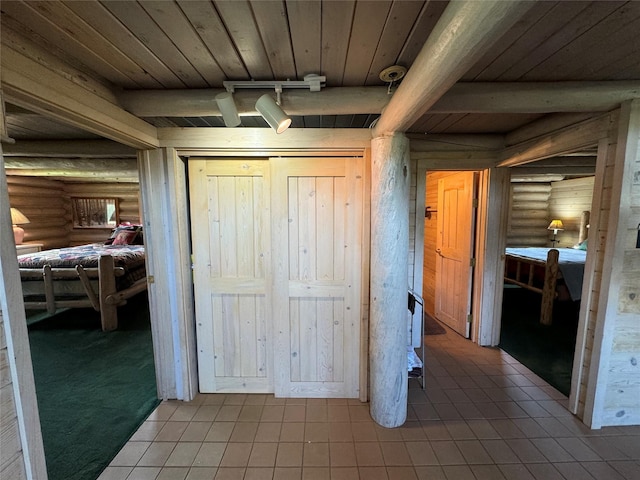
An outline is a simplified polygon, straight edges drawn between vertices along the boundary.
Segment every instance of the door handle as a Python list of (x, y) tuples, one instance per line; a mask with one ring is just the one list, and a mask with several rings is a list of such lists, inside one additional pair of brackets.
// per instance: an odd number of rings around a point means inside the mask
[(435, 250), (437, 254), (442, 255), (441, 249), (439, 248), (438, 248)]

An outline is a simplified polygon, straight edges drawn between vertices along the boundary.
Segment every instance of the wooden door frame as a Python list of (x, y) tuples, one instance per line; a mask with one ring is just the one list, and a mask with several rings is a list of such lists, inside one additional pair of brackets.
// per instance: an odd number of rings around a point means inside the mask
[[(281, 139), (266, 129), (240, 129), (246, 144), (246, 130), (252, 130), (256, 143), (262, 145), (261, 149), (237, 148), (218, 148), (214, 146), (216, 137), (231, 129), (213, 129), (191, 128), (185, 136), (184, 129), (162, 129), (179, 131), (183, 134), (175, 137), (177, 143), (182, 143), (182, 148), (160, 148), (156, 152), (167, 150), (174, 152), (175, 156), (186, 159), (191, 156), (216, 158), (225, 157), (267, 158), (281, 156), (303, 157), (308, 156), (355, 156), (362, 157), (364, 162), (363, 243), (362, 282), (361, 302), (362, 310), (360, 325), (360, 363), (359, 384), (361, 401), (368, 401), (368, 374), (369, 370), (368, 337), (368, 323), (370, 235), (370, 133), (367, 129), (361, 130), (346, 129), (345, 136), (338, 135), (333, 138), (334, 142), (327, 142), (326, 132), (319, 129), (308, 129), (288, 132), (293, 138), (288, 141), (288, 149), (283, 148)], [(197, 358), (195, 348), (195, 328), (195, 316), (183, 307), (178, 313), (177, 330), (168, 324), (161, 325), (155, 333), (163, 351), (173, 352), (174, 347), (183, 364), (181, 370), (177, 370), (177, 364), (156, 358), (156, 369), (166, 376), (184, 387), (185, 396), (181, 400), (192, 400), (197, 392)], [(190, 245), (183, 242), (188, 236), (188, 223), (176, 254), (180, 258), (188, 258), (190, 254)], [(177, 181), (174, 194), (188, 198), (187, 178)], [(211, 132), (212, 136), (203, 141), (203, 131)], [(186, 298), (193, 305), (193, 294), (191, 289)], [(226, 133), (226, 141), (231, 134)], [(190, 266), (187, 273), (191, 275)]]

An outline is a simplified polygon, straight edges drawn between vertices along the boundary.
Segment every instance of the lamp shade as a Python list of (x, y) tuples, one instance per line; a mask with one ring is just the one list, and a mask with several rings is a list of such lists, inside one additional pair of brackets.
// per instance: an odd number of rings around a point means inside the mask
[(555, 220), (552, 220), (547, 229), (556, 231), (560, 230), (564, 230), (564, 227), (562, 221), (558, 219), (553, 219)]
[(216, 95), (215, 98), (217, 105), (222, 115), (226, 127), (236, 127), (241, 124), (237, 109), (234, 101), (233, 96), (230, 92), (223, 92)]
[(13, 225), (27, 224), (30, 223), (29, 219), (21, 212), (18, 209), (14, 208), (10, 208), (11, 216), (11, 220)]
[(290, 125), (292, 121), (291, 119), (281, 108), (269, 94), (263, 94), (257, 101), (255, 105), (257, 110), (274, 130), (279, 134), (285, 131)]

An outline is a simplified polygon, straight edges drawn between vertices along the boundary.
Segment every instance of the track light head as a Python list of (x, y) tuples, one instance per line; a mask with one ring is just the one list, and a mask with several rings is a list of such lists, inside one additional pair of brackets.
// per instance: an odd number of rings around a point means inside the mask
[(272, 96), (268, 94), (264, 94), (257, 100), (255, 105), (256, 109), (273, 129), (279, 134), (285, 131), (290, 125), (292, 121), (291, 119), (281, 108), (275, 101)]
[(233, 94), (229, 92), (223, 92), (216, 95), (215, 98), (216, 102), (221, 113), (226, 127), (236, 127), (240, 125), (241, 121), (233, 98)]

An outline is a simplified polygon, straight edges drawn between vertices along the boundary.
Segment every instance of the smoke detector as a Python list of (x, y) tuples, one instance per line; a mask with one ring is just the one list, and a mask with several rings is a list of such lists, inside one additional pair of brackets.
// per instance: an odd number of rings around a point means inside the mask
[(379, 77), (383, 82), (388, 83), (387, 93), (390, 94), (392, 93), (392, 89), (394, 82), (400, 81), (405, 75), (407, 71), (405, 67), (398, 65), (393, 65), (386, 68), (380, 72)]
[(380, 72), (379, 77), (383, 82), (387, 83), (391, 83), (396, 82), (402, 79), (405, 75), (407, 71), (405, 67), (398, 65), (394, 65), (384, 69)]

